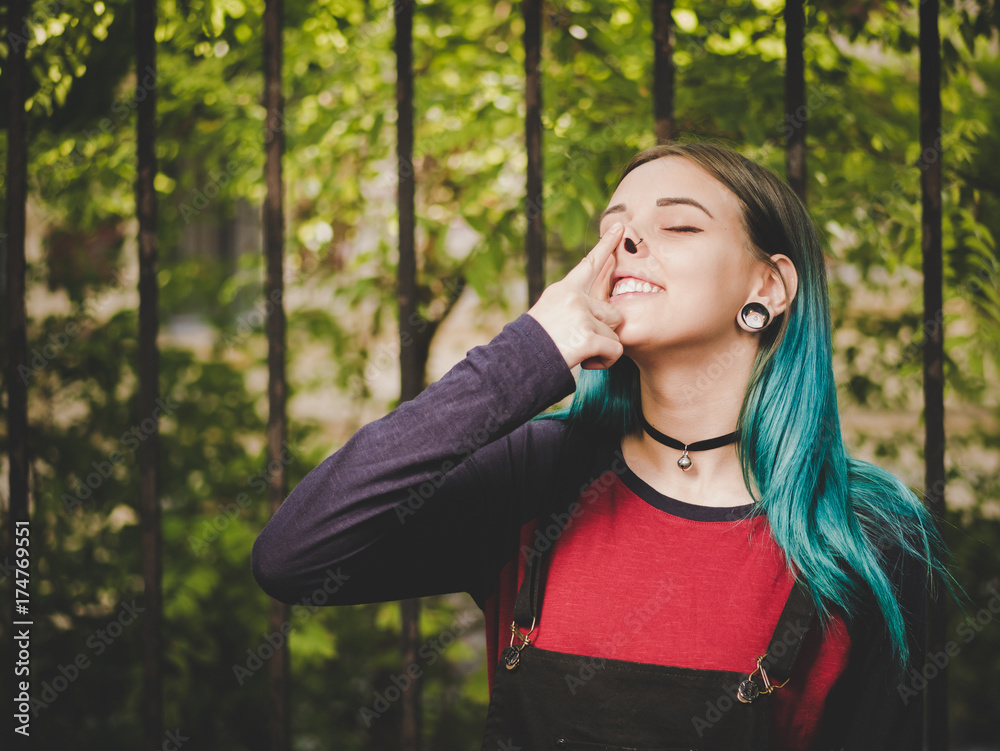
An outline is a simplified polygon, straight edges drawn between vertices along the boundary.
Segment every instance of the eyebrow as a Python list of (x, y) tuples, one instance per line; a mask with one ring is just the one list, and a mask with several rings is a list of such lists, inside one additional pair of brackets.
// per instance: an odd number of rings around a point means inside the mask
[[(711, 218), (714, 218), (710, 211), (699, 202), (694, 199), (686, 197), (666, 197), (657, 199), (656, 203), (657, 207), (677, 205), (691, 205), (701, 210)], [(601, 215), (600, 222), (609, 214), (622, 212), (626, 210), (625, 204), (621, 203), (608, 207)]]

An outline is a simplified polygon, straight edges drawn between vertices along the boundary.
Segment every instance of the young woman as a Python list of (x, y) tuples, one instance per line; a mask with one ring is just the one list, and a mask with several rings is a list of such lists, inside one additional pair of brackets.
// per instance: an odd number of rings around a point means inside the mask
[[(823, 256), (814, 226), (801, 202), (775, 174), (732, 151), (712, 144), (656, 146), (632, 159), (602, 216), (599, 243), (564, 279), (548, 287), (535, 305), (410, 402), (361, 430), (299, 484), (254, 544), (253, 573), (267, 593), (290, 604), (322, 593), (325, 604), (372, 602), (458, 591), (469, 591), (486, 616), (491, 697), (483, 749), (908, 749), (920, 746), (922, 695), (907, 671), (923, 666), (924, 602), (929, 584), (951, 584), (944, 547), (921, 503), (896, 477), (848, 456), (841, 439), (831, 361), (831, 336)], [(576, 390), (571, 407), (560, 413), (539, 413)], [(323, 587), (336, 574), (338, 587)]]

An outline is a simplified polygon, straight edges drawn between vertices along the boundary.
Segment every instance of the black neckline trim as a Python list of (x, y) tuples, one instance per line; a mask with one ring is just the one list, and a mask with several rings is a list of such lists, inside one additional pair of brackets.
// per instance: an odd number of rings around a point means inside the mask
[(730, 507), (717, 507), (688, 503), (662, 494), (635, 474), (625, 461), (621, 453), (621, 447), (606, 444), (610, 454), (609, 466), (619, 460), (624, 469), (615, 473), (627, 488), (642, 500), (657, 509), (677, 517), (700, 522), (733, 522), (764, 514), (762, 510), (754, 503)]
[(763, 512), (753, 503), (731, 507), (714, 507), (688, 503), (662, 494), (636, 475), (626, 464), (625, 470), (619, 474), (621, 481), (638, 497), (655, 508), (675, 516), (698, 522), (732, 522), (759, 515)]

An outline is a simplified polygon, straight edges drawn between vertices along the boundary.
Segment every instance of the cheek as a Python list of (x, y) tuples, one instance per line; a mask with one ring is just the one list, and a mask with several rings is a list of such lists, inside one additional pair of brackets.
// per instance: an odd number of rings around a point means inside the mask
[(706, 308), (732, 304), (732, 300), (740, 294), (740, 273), (732, 265), (711, 257), (702, 256), (701, 258), (688, 258), (674, 265), (667, 277), (669, 294), (674, 297)]

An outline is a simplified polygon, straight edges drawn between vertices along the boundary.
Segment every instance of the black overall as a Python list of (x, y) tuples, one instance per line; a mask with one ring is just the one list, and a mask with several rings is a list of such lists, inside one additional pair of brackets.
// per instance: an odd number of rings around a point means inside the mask
[[(543, 583), (541, 554), (531, 558), (515, 603), (512, 646), (503, 650), (496, 668), (482, 751), (665, 751), (687, 749), (730, 751), (765, 751), (771, 747), (768, 727), (770, 695), (762, 672), (755, 670), (753, 674), (675, 667), (554, 652), (523, 643), (518, 635), (525, 634), (540, 622)], [(786, 682), (816, 611), (805, 586), (795, 583), (761, 664), (772, 687)], [(609, 633), (628, 624), (607, 623)]]

